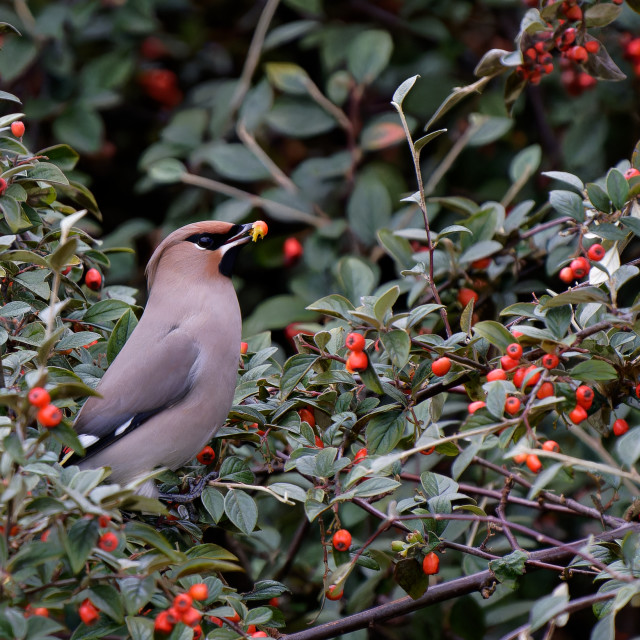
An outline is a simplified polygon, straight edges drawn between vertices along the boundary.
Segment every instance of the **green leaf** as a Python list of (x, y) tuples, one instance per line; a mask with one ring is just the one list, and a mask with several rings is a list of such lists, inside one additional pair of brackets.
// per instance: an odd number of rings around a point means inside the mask
[(249, 484), (254, 481), (254, 476), (246, 462), (237, 457), (229, 456), (224, 459), (219, 471), (219, 479), (222, 481)]
[(542, 155), (542, 151), (540, 145), (534, 144), (520, 151), (512, 160), (509, 169), (509, 173), (510, 177), (513, 182), (526, 180), (536, 171), (540, 164)]
[(125, 619), (128, 631), (131, 636), (131, 640), (153, 640), (155, 631), (154, 628), (154, 620), (139, 616), (128, 615)]
[(390, 478), (370, 478), (359, 484), (355, 489), (355, 496), (360, 497), (369, 497), (380, 496), (385, 493), (393, 491), (402, 484)]
[(563, 306), (569, 304), (592, 303), (597, 303), (606, 304), (609, 300), (606, 294), (601, 290), (595, 287), (586, 287), (581, 289), (576, 289), (564, 292), (545, 300), (541, 305), (543, 309)]
[(631, 230), (636, 236), (640, 237), (640, 219), (633, 217), (629, 216), (625, 216), (620, 219), (620, 223)]
[(387, 333), (380, 334), (380, 340), (390, 358), (393, 365), (400, 369), (402, 369), (408, 361), (411, 344), (411, 340), (406, 331), (398, 329)]
[(70, 237), (64, 244), (58, 246), (53, 253), (50, 254), (48, 258), (48, 263), (53, 271), (61, 271), (71, 260), (78, 247), (78, 238), (74, 237)]
[(606, 182), (608, 195), (615, 209), (619, 210), (623, 208), (626, 202), (629, 192), (629, 184), (621, 172), (614, 168), (608, 172)]
[(258, 625), (268, 623), (272, 619), (273, 615), (273, 610), (267, 607), (262, 606), (250, 610), (244, 620), (244, 624), (248, 625), (251, 624)]
[(423, 130), (428, 131), (432, 125), (454, 106), (466, 97), (475, 93), (481, 93), (484, 87), (490, 79), (489, 77), (483, 77), (474, 83), (461, 87), (456, 87), (440, 105), (434, 114), (425, 126)]
[(313, 365), (318, 361), (319, 357), (314, 355), (302, 354), (297, 354), (286, 361), (283, 368), (280, 386), (280, 392), (281, 400), (284, 401), (307, 374)]
[(492, 416), (499, 419), (503, 417), (507, 392), (507, 385), (502, 381), (498, 380), (490, 383), (486, 399), (486, 403), (487, 409)]
[(425, 496), (429, 499), (434, 497), (451, 496), (457, 494), (459, 486), (455, 481), (448, 477), (441, 474), (430, 472), (423, 472), (420, 477)]
[(107, 349), (106, 353), (109, 364), (112, 363), (131, 335), (138, 323), (136, 316), (131, 309), (127, 309), (117, 322), (112, 332), (107, 345)]
[(351, 230), (363, 242), (369, 246), (375, 244), (377, 230), (387, 226), (391, 218), (392, 208), (391, 200), (387, 189), (372, 173), (366, 173), (357, 178), (347, 205), (347, 216)]
[(324, 297), (317, 301), (306, 307), (306, 309), (319, 312), (329, 316), (336, 317), (347, 320), (350, 319), (349, 312), (355, 309), (352, 303), (346, 298), (336, 294), (335, 294)]
[(282, 594), (291, 591), (286, 586), (279, 582), (271, 580), (263, 580), (256, 582), (253, 588), (250, 592), (244, 593), (241, 596), (244, 601), (267, 600), (282, 595)]
[(622, 6), (617, 6), (611, 3), (607, 3), (589, 7), (584, 13), (583, 19), (584, 23), (587, 28), (598, 27), (603, 27), (616, 20), (622, 10)]
[(150, 576), (144, 577), (136, 577), (132, 576), (119, 579), (118, 583), (122, 597), (126, 610), (129, 615), (134, 615), (150, 601), (155, 591), (155, 582), (154, 578)]
[(199, 161), (203, 160), (209, 163), (221, 177), (241, 182), (250, 182), (269, 179), (271, 175), (269, 171), (259, 159), (241, 143), (231, 143), (217, 142), (201, 148), (194, 154), (194, 160)]
[(618, 374), (615, 368), (609, 363), (599, 360), (592, 360), (581, 362), (570, 370), (569, 374), (574, 378), (581, 381), (602, 381), (618, 379)]
[(108, 584), (96, 585), (90, 588), (85, 592), (96, 607), (105, 613), (115, 621), (120, 623), (124, 622), (124, 613), (120, 595), (114, 587)]
[(557, 339), (561, 339), (565, 337), (570, 325), (572, 317), (571, 305), (564, 305), (550, 308), (545, 317), (545, 321), (549, 329)]
[(539, 599), (533, 603), (530, 615), (530, 628), (532, 632), (541, 628), (558, 614), (563, 613), (569, 601), (568, 592), (561, 595), (552, 594)]
[(400, 288), (395, 284), (382, 294), (374, 304), (374, 313), (379, 322), (383, 324), (387, 315), (387, 313), (391, 311), (394, 304), (397, 300), (400, 294)]
[(561, 190), (555, 190), (550, 193), (549, 200), (552, 207), (560, 214), (564, 216), (569, 216), (580, 222), (584, 221), (584, 205), (581, 197), (573, 192)]
[(593, 206), (600, 211), (607, 213), (609, 213), (611, 209), (611, 203), (608, 196), (599, 185), (592, 183), (588, 183), (586, 186), (588, 197)]
[(377, 282), (377, 277), (373, 269), (368, 262), (363, 259), (350, 256), (345, 256), (339, 260), (336, 268), (338, 279), (348, 298), (352, 301), (358, 303), (361, 297), (371, 294)]
[(151, 526), (141, 522), (131, 520), (125, 524), (125, 532), (127, 539), (132, 539), (139, 540), (147, 544), (161, 552), (168, 557), (174, 562), (179, 562), (184, 557), (180, 552), (176, 551), (173, 547), (162, 534), (158, 532)]
[(84, 347), (97, 340), (103, 338), (100, 334), (88, 331), (79, 331), (81, 332), (74, 333), (65, 337), (58, 342), (55, 347), (57, 351), (61, 351), (69, 349), (74, 349)]
[(70, 564), (71, 570), (74, 575), (82, 571), (87, 560), (98, 540), (98, 524), (97, 520), (91, 519), (78, 519), (70, 528), (67, 535), (64, 539), (65, 547)]
[(505, 55), (509, 54), (509, 52), (505, 50), (495, 48), (486, 52), (476, 66), (474, 70), (474, 75), (477, 77), (493, 76), (507, 69), (506, 65), (502, 61)]
[(418, 75), (414, 75), (401, 83), (395, 91), (392, 98), (392, 104), (396, 104), (398, 108), (402, 106), (403, 101), (411, 89), (414, 85), (416, 81), (420, 76)]
[(502, 250), (503, 248), (502, 244), (499, 242), (491, 240), (487, 240), (472, 244), (459, 258), (459, 262), (462, 264), (468, 264), (475, 261), (492, 255)]
[(153, 163), (148, 168), (148, 173), (150, 178), (157, 183), (169, 183), (180, 182), (182, 176), (188, 173), (188, 172), (184, 164), (178, 160), (173, 158), (166, 158)]
[(542, 172), (542, 175), (557, 180), (566, 184), (572, 187), (580, 194), (584, 191), (584, 185), (582, 181), (576, 176), (570, 173), (558, 171), (548, 171), (546, 172)]
[(563, 467), (563, 463), (556, 463), (545, 469), (537, 476), (528, 493), (527, 499), (532, 500), (553, 480)]
[(382, 386), (381, 382), (374, 368), (369, 360), (367, 368), (359, 373), (362, 381), (369, 390), (376, 394), (380, 395), (384, 395), (384, 390)]
[(427, 591), (429, 584), (429, 576), (424, 573), (420, 564), (416, 559), (410, 558), (405, 558), (395, 563), (393, 577), (395, 581), (411, 598), (415, 600), (421, 597)]
[(245, 534), (250, 534), (254, 529), (257, 522), (258, 512), (257, 507), (254, 501), (248, 494), (243, 491), (235, 489), (229, 489), (224, 501), (225, 511), (230, 521)]
[(27, 176), (29, 179), (54, 184), (69, 185), (69, 181), (59, 167), (54, 164), (46, 162), (40, 162), (32, 169), (27, 172)]
[(640, 427), (634, 427), (625, 434), (618, 438), (616, 444), (616, 450), (621, 461), (630, 467), (633, 466), (640, 457)]
[(93, 153), (98, 152), (102, 143), (104, 125), (102, 119), (95, 110), (83, 104), (76, 103), (65, 110), (53, 123), (53, 128), (55, 139), (63, 140), (77, 150), (86, 153)]
[(265, 65), (265, 70), (270, 83), (278, 89), (286, 93), (298, 95), (307, 94), (307, 87), (311, 81), (306, 71), (301, 67), (292, 63), (284, 63), (272, 62)]
[(423, 136), (417, 140), (413, 143), (416, 153), (420, 153), (421, 150), (430, 142), (434, 139), (442, 134), (447, 132), (447, 129), (441, 129), (429, 133)]
[(273, 107), (266, 117), (266, 121), (273, 129), (282, 134), (297, 138), (304, 138), (325, 133), (335, 128), (337, 124), (336, 120), (317, 104), (302, 99), (286, 98), (277, 99)]
[(402, 412), (396, 411), (391, 411), (383, 414), (374, 416), (367, 425), (366, 432), (367, 448), (370, 454), (383, 455), (391, 452), (395, 447), (404, 433), (405, 421)]
[(12, 197), (7, 195), (6, 195), (0, 196), (0, 210), (2, 213), (7, 224), (13, 233), (17, 233), (31, 226), (31, 223), (24, 216), (19, 203)]
[(87, 310), (83, 317), (83, 322), (100, 325), (102, 323), (115, 321), (122, 317), (126, 311), (131, 309), (129, 304), (123, 301), (115, 299), (105, 299), (96, 303)]
[(220, 492), (212, 487), (205, 487), (201, 496), (201, 500), (207, 512), (209, 513), (216, 524), (218, 523), (224, 514), (224, 498)]
[(491, 344), (495, 345), (500, 349), (504, 351), (508, 345), (515, 341), (513, 335), (500, 323), (493, 321), (482, 321), (475, 324), (473, 327), (474, 334), (484, 338)]
[(387, 66), (393, 49), (393, 40), (387, 31), (379, 30), (369, 30), (358, 34), (350, 44), (347, 53), (347, 68), (359, 84), (371, 84)]
[(489, 568), (494, 574), (496, 578), (499, 582), (509, 582), (524, 574), (526, 561), (528, 560), (529, 554), (522, 550), (516, 550), (500, 559), (489, 561)]

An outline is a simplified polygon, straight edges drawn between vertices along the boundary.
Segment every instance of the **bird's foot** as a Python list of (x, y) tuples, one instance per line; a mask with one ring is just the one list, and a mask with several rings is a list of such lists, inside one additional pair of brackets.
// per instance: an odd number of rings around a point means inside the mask
[(190, 478), (188, 479), (189, 485), (189, 491), (183, 494), (165, 493), (159, 493), (158, 495), (159, 499), (176, 503), (191, 503), (201, 495), (208, 482), (217, 478), (218, 476), (218, 472), (213, 471), (202, 477), (196, 481)]

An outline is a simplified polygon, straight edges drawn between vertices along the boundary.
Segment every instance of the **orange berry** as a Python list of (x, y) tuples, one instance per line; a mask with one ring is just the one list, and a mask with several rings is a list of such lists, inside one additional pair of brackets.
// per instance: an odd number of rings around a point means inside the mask
[(225, 618), (231, 622), (237, 623), (240, 622), (241, 619), (239, 613), (236, 611), (234, 611), (234, 613), (231, 617), (227, 617)]
[(45, 617), (49, 617), (49, 611), (47, 608), (43, 607), (37, 607), (33, 610), (33, 614), (37, 616)]
[(188, 593), (193, 599), (193, 600), (200, 601), (206, 600), (208, 597), (208, 586), (204, 583), (196, 583), (189, 588)]
[(223, 622), (220, 618), (212, 616), (212, 617), (209, 618), (209, 621), (213, 624), (219, 627), (222, 627), (224, 623)]
[(257, 241), (258, 237), (262, 238), (266, 235), (268, 231), (268, 227), (265, 221), (260, 220), (253, 223), (252, 228), (251, 235), (254, 242)]
[(557, 355), (553, 354), (547, 354), (541, 358), (541, 362), (542, 366), (547, 369), (552, 369), (556, 368), (559, 364), (559, 359)]
[(167, 621), (174, 625), (181, 621), (182, 616), (181, 612), (176, 609), (176, 608), (172, 606), (165, 610), (165, 612), (167, 615)]
[(50, 404), (51, 400), (50, 395), (44, 388), (40, 387), (34, 387), (29, 391), (28, 395), (28, 399), (31, 404), (36, 407), (42, 408)]
[(431, 455), (435, 450), (435, 446), (432, 446), (432, 447), (420, 451), (421, 454), (424, 455)]
[(624, 176), (626, 180), (629, 180), (634, 177), (639, 176), (640, 176), (640, 170), (637, 169), (632, 167), (625, 171)]
[(450, 370), (452, 365), (451, 360), (447, 357), (440, 357), (432, 362), (431, 368), (434, 375), (439, 376), (443, 376), (447, 374)]
[(475, 305), (478, 300), (479, 296), (476, 292), (471, 289), (467, 288), (461, 288), (458, 293), (457, 299), (463, 307), (467, 306), (472, 299)]
[(511, 330), (511, 335), (512, 333), (513, 337), (517, 339), (518, 338), (524, 335), (522, 332), (515, 329)]
[(315, 427), (316, 423), (314, 415), (312, 411), (308, 408), (303, 408), (299, 410), (298, 409), (298, 413), (301, 421), (307, 422), (312, 428)]
[(11, 132), (15, 137), (20, 138), (24, 135), (26, 127), (22, 121), (16, 121), (11, 124)]
[(574, 424), (578, 424), (585, 420), (588, 416), (586, 409), (580, 405), (577, 405), (569, 414), (570, 419)]
[(240, 351), (241, 355), (243, 355), (247, 353), (248, 349), (248, 343), (246, 342), (241, 342), (240, 345)]
[(171, 623), (170, 616), (167, 611), (161, 611), (158, 615), (155, 620), (154, 625), (154, 629), (160, 633), (166, 634), (170, 634), (172, 631), (175, 623)]
[(199, 624), (202, 617), (202, 613), (198, 610), (192, 607), (191, 607), (182, 613), (181, 618), (181, 622), (192, 628)]
[(422, 565), (423, 572), (427, 575), (433, 575), (439, 573), (439, 558), (436, 553), (430, 552), (424, 557)]
[(576, 278), (572, 269), (568, 266), (561, 269), (559, 273), (559, 278), (564, 282), (568, 284), (573, 282)]
[(506, 399), (505, 404), (505, 411), (512, 415), (516, 414), (520, 409), (521, 405), (521, 401), (517, 398), (513, 396), (511, 396)]
[(595, 243), (588, 249), (587, 254), (590, 260), (597, 261), (601, 261), (604, 257), (606, 253), (604, 248), (601, 244)]
[(486, 406), (486, 403), (483, 401), (474, 401), (468, 405), (468, 412), (471, 414), (475, 413), (478, 410)]
[(513, 359), (518, 360), (522, 357), (523, 351), (522, 346), (518, 343), (512, 343), (507, 346), (506, 351), (506, 355)]
[(560, 452), (560, 447), (556, 441), (552, 440), (548, 440), (543, 443), (541, 448), (546, 451), (555, 452)]
[(103, 551), (111, 552), (117, 549), (118, 545), (118, 538), (116, 534), (112, 532), (107, 532), (101, 536), (99, 540), (98, 545)]
[(354, 351), (363, 351), (365, 347), (365, 339), (363, 335), (359, 333), (355, 332), (350, 332), (347, 336), (345, 340), (345, 345), (349, 350)]
[(339, 551), (346, 551), (350, 548), (352, 541), (352, 537), (349, 531), (345, 529), (341, 529), (336, 531), (332, 539), (332, 543), (335, 549)]
[(334, 601), (340, 600), (343, 596), (344, 592), (343, 589), (338, 592), (336, 585), (330, 585), (329, 589), (325, 593), (327, 599)]
[(576, 279), (580, 279), (586, 276), (589, 272), (591, 268), (588, 261), (583, 257), (578, 257), (571, 261), (570, 267)]
[(182, 614), (183, 613), (191, 608), (193, 600), (191, 596), (187, 593), (182, 593), (175, 596), (173, 603), (173, 607)]
[(505, 371), (510, 371), (514, 369), (519, 365), (519, 361), (505, 355), (500, 358), (500, 360), (502, 367)]
[(542, 467), (542, 464), (538, 456), (534, 454), (531, 454), (526, 456), (526, 464), (529, 469), (534, 473), (539, 473)]
[(586, 385), (580, 385), (576, 391), (576, 400), (578, 404), (586, 409), (590, 408), (593, 402), (594, 397), (594, 393), (592, 389)]
[(489, 381), (502, 380), (506, 380), (507, 376), (506, 372), (502, 369), (495, 369), (488, 372), (486, 376), (488, 382)]
[(535, 365), (531, 365), (525, 369), (524, 373), (524, 377), (523, 381), (528, 377), (526, 383), (526, 387), (533, 386), (537, 384), (540, 379), (541, 375), (540, 371), (533, 373), (537, 368)]
[(627, 422), (623, 419), (617, 419), (614, 423), (612, 429), (615, 436), (621, 436), (629, 430), (629, 426)]
[(487, 268), (488, 268), (491, 263), (491, 258), (489, 257), (485, 257), (487, 258), (480, 259), (475, 261), (471, 263), (471, 267), (474, 269), (479, 270), (483, 270)]
[(98, 519), (99, 527), (104, 528), (106, 528), (109, 524), (111, 520), (110, 516), (104, 515), (100, 515)]
[(257, 631), (250, 636), (253, 638), (269, 638), (269, 637), (266, 632), (262, 631)]
[(353, 463), (355, 464), (359, 463), (366, 458), (368, 452), (366, 448), (361, 448), (361, 449), (357, 451), (354, 457)]
[(49, 428), (55, 427), (61, 422), (62, 416), (61, 410), (53, 404), (49, 404), (39, 410), (37, 414), (37, 419), (44, 427)]
[(211, 446), (205, 446), (201, 451), (196, 457), (197, 461), (204, 465), (208, 465), (212, 463), (215, 458), (215, 452)]
[(539, 399), (543, 399), (554, 395), (554, 388), (552, 383), (547, 381), (542, 384), (537, 393), (536, 396)]
[(88, 288), (94, 291), (100, 290), (102, 283), (102, 277), (99, 271), (95, 268), (91, 268), (86, 272), (85, 277), (85, 283)]
[(97, 609), (89, 599), (85, 599), (79, 608), (78, 612), (80, 617), (82, 621), (85, 625), (90, 626), (94, 624), (99, 618), (99, 609)]
[(528, 454), (520, 453), (522, 454), (517, 454), (513, 456), (513, 460), (518, 464), (522, 464), (526, 461), (527, 455)]
[(345, 366), (348, 372), (358, 372), (366, 370), (368, 366), (368, 357), (365, 351), (352, 351), (348, 357)]

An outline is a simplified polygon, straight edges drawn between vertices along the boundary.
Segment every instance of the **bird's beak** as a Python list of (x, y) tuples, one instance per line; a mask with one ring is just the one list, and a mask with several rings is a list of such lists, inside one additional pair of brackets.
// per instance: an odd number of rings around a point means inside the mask
[(251, 240), (251, 233), (253, 225), (251, 224), (245, 224), (240, 226), (239, 224), (240, 230), (228, 240), (223, 244), (225, 251), (232, 247), (241, 245), (245, 244)]

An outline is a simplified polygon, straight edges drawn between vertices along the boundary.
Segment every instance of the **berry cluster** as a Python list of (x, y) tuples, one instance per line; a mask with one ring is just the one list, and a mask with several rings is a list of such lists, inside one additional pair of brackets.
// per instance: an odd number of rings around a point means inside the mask
[(162, 612), (156, 617), (154, 626), (155, 630), (161, 633), (167, 634), (171, 633), (175, 625), (180, 622), (193, 629), (193, 639), (197, 640), (202, 637), (202, 630), (199, 624), (203, 614), (193, 606), (193, 601), (202, 601), (208, 599), (208, 589), (205, 583), (196, 583), (189, 588), (188, 592), (179, 594), (175, 597), (171, 606)]
[(345, 345), (350, 351), (349, 355), (346, 361), (346, 369), (351, 373), (363, 371), (367, 369), (368, 365), (368, 357), (365, 348), (365, 339), (363, 335), (357, 332), (353, 332), (348, 334), (345, 341)]
[(37, 413), (37, 419), (45, 428), (52, 428), (56, 426), (61, 422), (62, 416), (62, 412), (58, 407), (51, 403), (51, 398), (49, 393), (42, 387), (33, 387), (28, 394), (28, 399), (31, 405), (39, 409)]
[[(585, 277), (589, 274), (591, 267), (589, 260), (582, 256), (573, 259), (568, 266), (561, 269), (559, 273), (559, 279), (568, 284)], [(604, 258), (606, 252), (604, 248), (601, 244), (596, 243), (590, 246), (586, 254), (591, 261), (598, 262)]]

